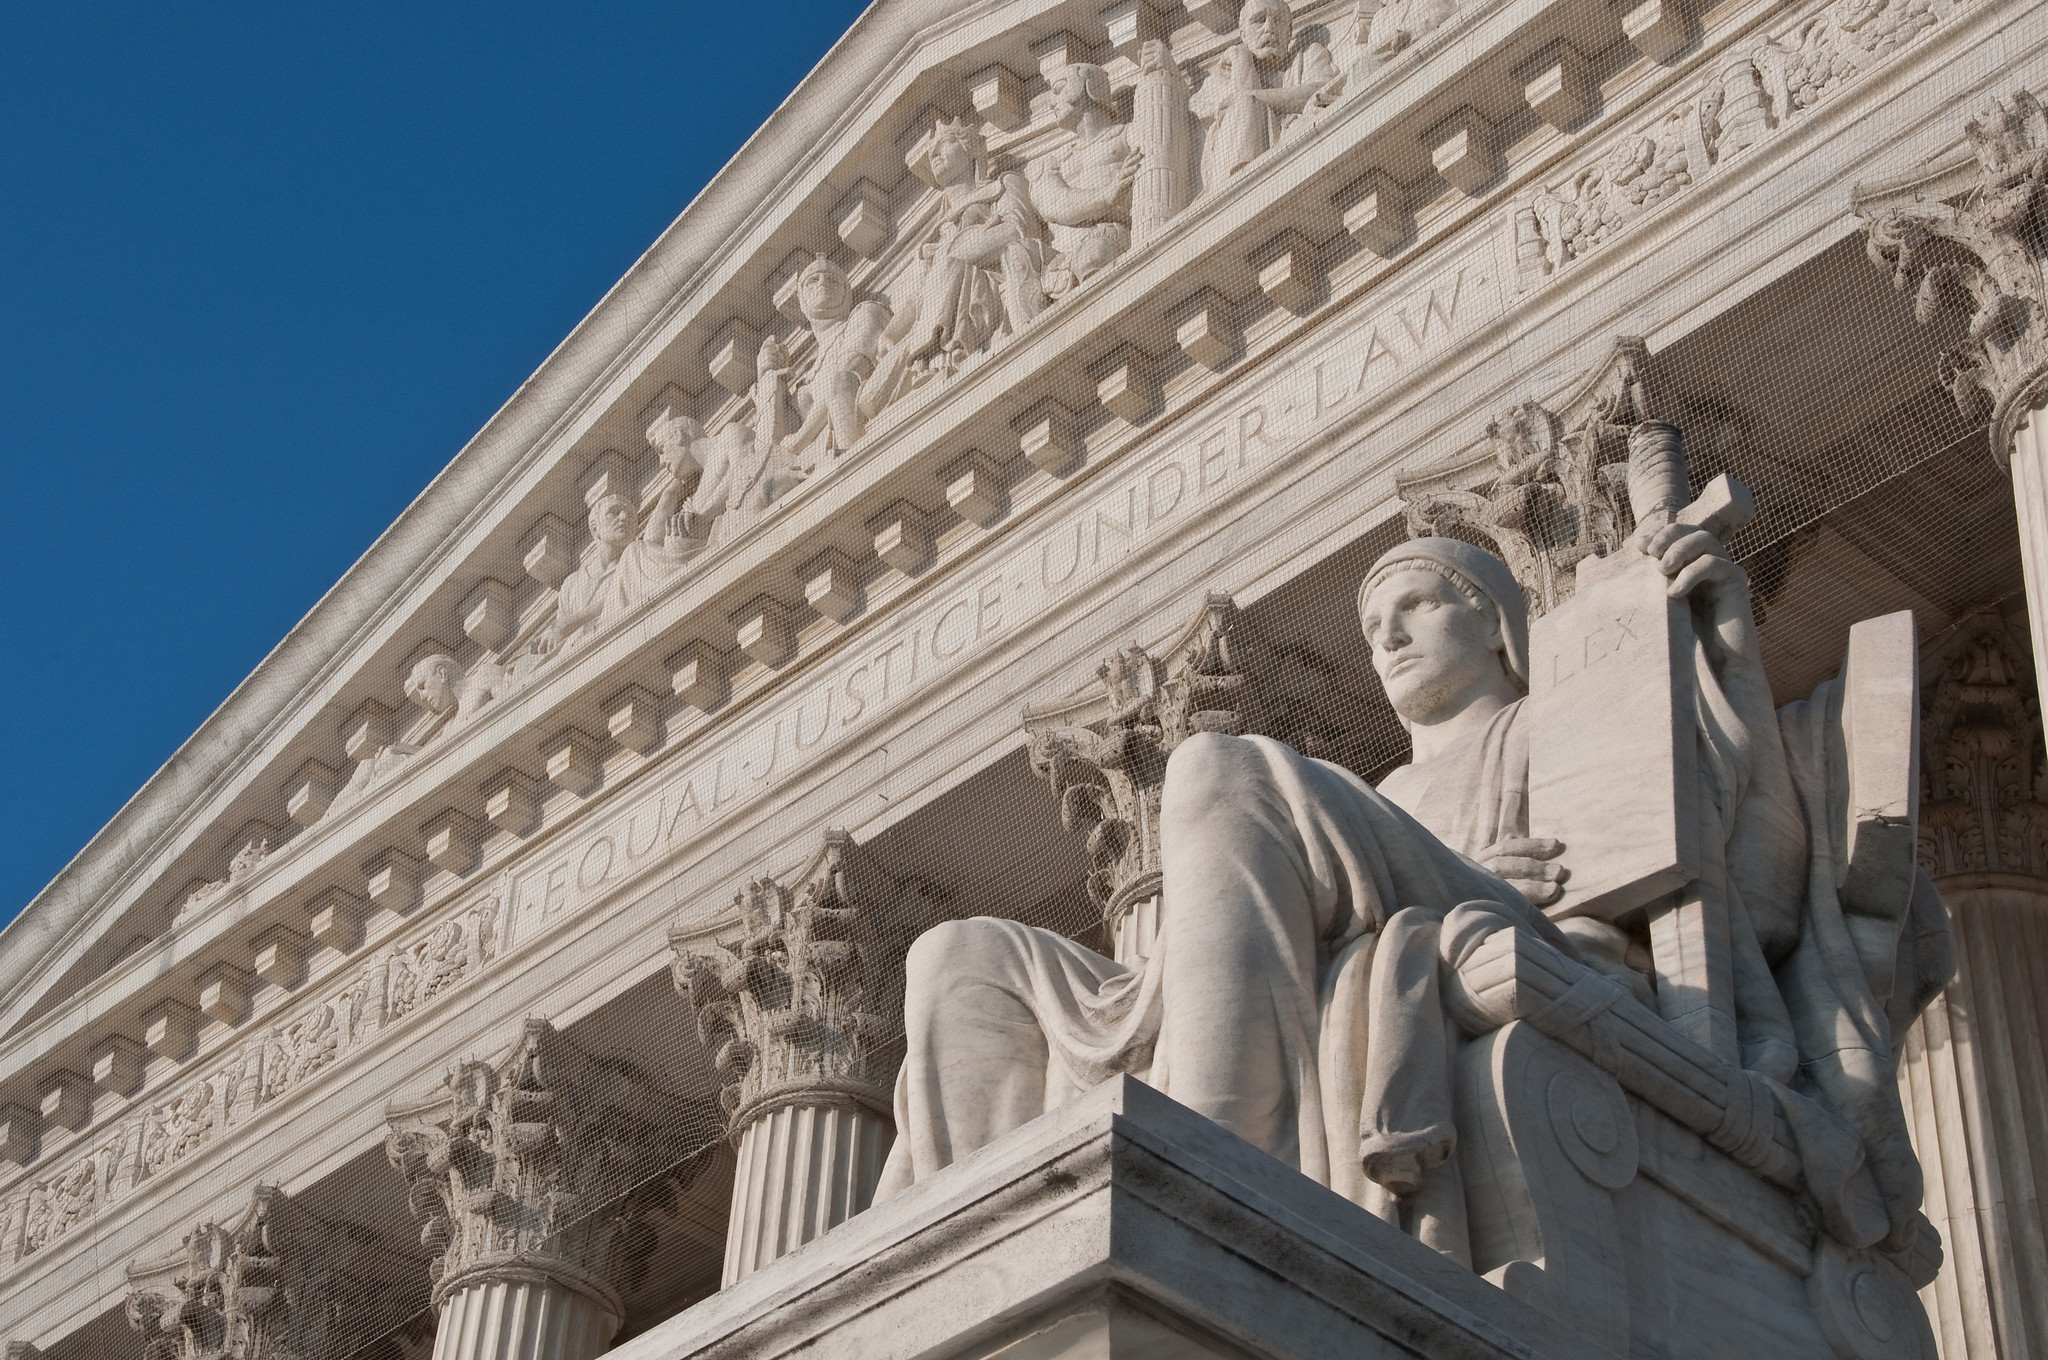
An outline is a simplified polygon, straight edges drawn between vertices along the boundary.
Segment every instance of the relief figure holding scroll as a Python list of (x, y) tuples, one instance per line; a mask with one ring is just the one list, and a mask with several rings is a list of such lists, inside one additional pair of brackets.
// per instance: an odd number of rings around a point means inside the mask
[[(1599, 867), (1529, 822), (1529, 630), (1523, 592), (1503, 561), (1462, 541), (1424, 537), (1386, 553), (1362, 583), (1359, 612), (1386, 695), (1413, 737), (1414, 758), (1378, 786), (1270, 739), (1197, 731), (1171, 751), (1159, 804), (1161, 882), (1157, 933), (1144, 956), (1112, 960), (1048, 931), (985, 917), (950, 923), (922, 937), (907, 958), (906, 1057), (895, 1092), (898, 1135), (877, 1198), (931, 1173), (1109, 1076), (1129, 1072), (1456, 1259), (1471, 1261), (1449, 1075), (1458, 1044), (1484, 1030), (1461, 1001), (1463, 943), (1503, 930), (1526, 933), (1652, 1005), (1640, 923), (1545, 914)], [(1897, 1103), (1869, 1080), (1890, 1064), (1890, 1042), (1944, 978), (1936, 921), (1879, 923), (1891, 943), (1852, 976), (1835, 926), (1852, 907), (1827, 899), (1835, 852), (1807, 836), (1813, 801), (1770, 704), (1744, 573), (1708, 530), (1664, 517), (1612, 554), (1697, 620), (1698, 689), (1683, 732), (1705, 774), (1704, 870), (1725, 902), (1751, 898), (1741, 925), (1743, 1056), (1799, 1128), (1823, 1218), (1858, 1246), (1910, 1231), (1920, 1194)], [(1870, 1050), (1849, 1086), (1832, 1078), (1843, 1045)]]

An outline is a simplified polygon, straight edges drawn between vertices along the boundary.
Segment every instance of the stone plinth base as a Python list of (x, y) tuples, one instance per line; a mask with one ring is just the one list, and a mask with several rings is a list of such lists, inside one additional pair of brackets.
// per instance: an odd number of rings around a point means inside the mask
[(1562, 1357), (1598, 1354), (1565, 1327), (1140, 1083), (1125, 1077), (1108, 1083), (788, 1255), (610, 1353), (615, 1360), (762, 1359), (792, 1354), (865, 1360), (1023, 1360), (1209, 1357)]

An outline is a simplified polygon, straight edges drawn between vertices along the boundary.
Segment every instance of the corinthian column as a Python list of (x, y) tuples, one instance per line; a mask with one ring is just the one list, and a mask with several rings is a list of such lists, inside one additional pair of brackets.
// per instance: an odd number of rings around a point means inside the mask
[(720, 1096), (738, 1152), (722, 1288), (805, 1243), (868, 1207), (893, 1138), (892, 1085), (901, 1057), (902, 957), (910, 941), (935, 914), (926, 888), (882, 874), (845, 832), (832, 831), (790, 887), (769, 878), (752, 882), (734, 898), (743, 931), (737, 943), (698, 953), (681, 929), (670, 931), (675, 988), (689, 1000), (723, 1083)]
[(2011, 473), (2036, 673), (2048, 673), (2048, 431), (2042, 409), (2048, 402), (2048, 284), (2043, 284), (2042, 251), (2048, 240), (2043, 188), (2048, 172), (2048, 111), (2024, 89), (1966, 122), (1964, 152), (1902, 178), (1859, 187), (1852, 201), (1865, 222), (1869, 258), (1890, 273), (1896, 289), (1913, 295), (1915, 316), (1923, 325), (1960, 317), (1962, 337), (1941, 355), (1939, 376), (1966, 417), (1988, 422), (1991, 453)]
[(634, 1192), (673, 1164), (677, 1134), (689, 1121), (683, 1100), (651, 1084), (636, 1068), (587, 1055), (545, 1020), (528, 1019), (510, 1047), (494, 1059), (464, 1061), (432, 1094), (391, 1104), (386, 1153), (410, 1183), (412, 1205), (425, 1222), (421, 1240), (439, 1253), (431, 1268), (439, 1317), (434, 1360), (584, 1360), (605, 1350), (625, 1317), (617, 1279), (634, 1264), (622, 1258), (641, 1241), (625, 1208)]
[(417, 1260), (383, 1245), (366, 1228), (321, 1219), (273, 1186), (257, 1186), (246, 1203), (227, 1219), (199, 1223), (171, 1250), (131, 1262), (125, 1312), (132, 1326), (143, 1335), (143, 1360), (304, 1360), (312, 1356), (346, 1355), (390, 1332), (425, 1300), (417, 1293)]
[(2039, 982), (2048, 961), (2048, 793), (2036, 784), (2042, 758), (2040, 713), (2024, 666), (2026, 651), (1997, 614), (1973, 616), (1922, 661), (1925, 690), (1920, 858), (1950, 911), (1955, 931), (1957, 978), (1910, 1031), (1901, 1054), (1901, 1093), (1926, 1177), (1926, 1212), (1941, 1232), (1948, 1264), (1923, 1294), (1944, 1360), (1987, 1360), (2048, 1353), (2048, 1229), (2040, 1187), (2048, 1163), (2048, 999)]

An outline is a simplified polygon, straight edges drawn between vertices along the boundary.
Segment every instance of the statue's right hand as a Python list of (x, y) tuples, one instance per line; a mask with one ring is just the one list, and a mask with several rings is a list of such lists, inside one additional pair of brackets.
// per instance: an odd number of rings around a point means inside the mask
[(1569, 878), (1569, 869), (1557, 861), (1565, 846), (1557, 839), (1542, 837), (1506, 837), (1483, 850), (1477, 857), (1482, 865), (1517, 889), (1533, 905), (1541, 907), (1554, 903), (1563, 895), (1563, 883)]

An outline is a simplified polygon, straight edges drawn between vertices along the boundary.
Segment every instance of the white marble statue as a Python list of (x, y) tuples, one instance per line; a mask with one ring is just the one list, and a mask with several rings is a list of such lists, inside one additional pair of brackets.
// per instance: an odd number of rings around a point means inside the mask
[(892, 313), (877, 301), (858, 298), (846, 271), (822, 255), (805, 266), (797, 281), (798, 306), (817, 343), (816, 363), (799, 396), (803, 420), (785, 442), (798, 465), (809, 467), (852, 448), (885, 398), (872, 382), (888, 336)]
[(1279, 142), (1304, 117), (1331, 104), (1342, 94), (1347, 79), (1324, 44), (1312, 41), (1295, 42), (1294, 16), (1286, 0), (1246, 0), (1239, 17), (1239, 41), (1228, 48), (1190, 100), (1190, 107), (1205, 129), (1202, 163), (1204, 186), (1213, 190)]
[[(1378, 676), (1413, 740), (1413, 759), (1378, 786), (1267, 738), (1195, 733), (1171, 753), (1159, 808), (1162, 906), (1152, 952), (1124, 965), (1043, 929), (983, 917), (945, 924), (921, 937), (907, 958), (906, 1055), (894, 1095), (898, 1132), (878, 1200), (1114, 1075), (1134, 1074), (1285, 1162), (1469, 1264), (1448, 1065), (1461, 1034), (1445, 1002), (1451, 938), (1472, 935), (1473, 914), (1537, 935), (1645, 995), (1627, 935), (1614, 925), (1549, 921), (1541, 910), (1567, 880), (1571, 849), (1528, 826), (1527, 625), (1523, 592), (1500, 559), (1457, 540), (1424, 537), (1389, 551), (1362, 583), (1359, 610)], [(1716, 807), (1701, 880), (1729, 900), (1751, 973), (1737, 980), (1744, 1062), (1776, 1096), (1799, 1132), (1816, 1197), (1870, 1185), (1857, 1168), (1866, 1161), (1885, 1204), (1875, 1231), (1909, 1236), (1921, 1191), (1892, 1076), (1891, 1041), (1944, 978), (1938, 902), (1916, 924), (1856, 922), (1852, 905), (1835, 899), (1832, 843), (1808, 838), (1809, 821), (1827, 818), (1825, 738), (1802, 705), (1772, 711), (1744, 572), (1706, 531), (1675, 524), (1633, 538), (1619, 550), (1654, 557), (1674, 598), (1689, 598), (1698, 630), (1700, 774)], [(1856, 952), (1888, 929), (1890, 944), (1876, 963)], [(1825, 1222), (1850, 1219), (1822, 1204)]]
[(439, 719), (434, 732), (449, 731), (466, 723), (480, 711), (512, 689), (511, 670), (487, 656), (471, 668), (464, 668), (455, 657), (445, 653), (432, 653), (417, 662), (403, 684), (405, 696), (419, 708)]
[(564, 578), (559, 588), (555, 632), (557, 647), (575, 645), (614, 623), (655, 593), (677, 567), (690, 556), (694, 546), (681, 510), (684, 488), (679, 464), (665, 459), (666, 479), (653, 513), (642, 523), (638, 508), (629, 497), (615, 493), (602, 496), (590, 507), (588, 522), (593, 542), (581, 565)]
[(909, 306), (891, 322), (892, 337), (902, 337), (890, 352), (883, 389), (893, 394), (951, 374), (1002, 335), (1020, 331), (1044, 309), (1045, 225), (1032, 203), (1025, 176), (1014, 171), (991, 173), (985, 140), (971, 120), (939, 120), (926, 157), (926, 169), (940, 201), (938, 218), (917, 250), (922, 269)]
[(1071, 64), (1053, 71), (1050, 82), (1055, 122), (1071, 135), (1065, 143), (1032, 163), (1029, 173), (1031, 201), (1046, 223), (1054, 251), (1043, 276), (1047, 296), (1059, 297), (1104, 268), (1130, 247), (1131, 189), (1143, 159), (1114, 115), (1117, 111), (1106, 69), (1092, 64)]

